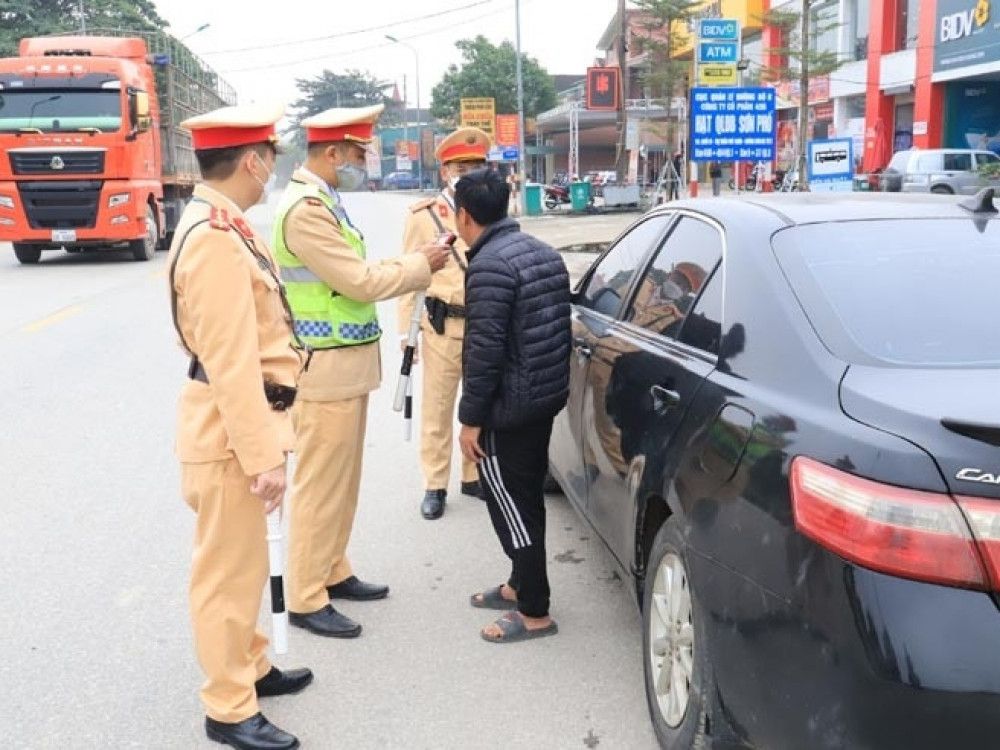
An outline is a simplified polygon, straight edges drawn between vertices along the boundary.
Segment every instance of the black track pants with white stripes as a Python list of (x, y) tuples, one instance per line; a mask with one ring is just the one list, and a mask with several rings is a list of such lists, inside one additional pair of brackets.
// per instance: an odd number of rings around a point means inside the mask
[(550, 592), (546, 569), (544, 483), (548, 462), (548, 450), (553, 423), (551, 418), (514, 429), (497, 431), (483, 429), (479, 443), (488, 457), (478, 463), (481, 485), (486, 493), (487, 505), (493, 525), (505, 553), (512, 560), (512, 571), (508, 583), (517, 593), (519, 612), (530, 617), (548, 616)]

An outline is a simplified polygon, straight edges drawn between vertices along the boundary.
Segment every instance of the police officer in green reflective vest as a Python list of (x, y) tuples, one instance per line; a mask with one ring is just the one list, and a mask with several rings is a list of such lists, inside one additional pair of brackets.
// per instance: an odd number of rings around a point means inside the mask
[(359, 601), (385, 598), (389, 586), (363, 582), (355, 576), (346, 555), (358, 501), (369, 394), (381, 384), (380, 329), (374, 302), (428, 287), (432, 272), (441, 268), (449, 255), (447, 247), (429, 244), (416, 253), (385, 262), (369, 263), (362, 232), (350, 219), (339, 194), (366, 188), (365, 157), (382, 105), (364, 108), (332, 109), (302, 121), (307, 133), (308, 153), (305, 166), (295, 172), (280, 202), (274, 226), (273, 246), (294, 318), (297, 337), (314, 352), (303, 376), (293, 411), (297, 459), (290, 502), (289, 605), (291, 623), (321, 636), (356, 637), (362, 626), (334, 608), (330, 600), (343, 599)]

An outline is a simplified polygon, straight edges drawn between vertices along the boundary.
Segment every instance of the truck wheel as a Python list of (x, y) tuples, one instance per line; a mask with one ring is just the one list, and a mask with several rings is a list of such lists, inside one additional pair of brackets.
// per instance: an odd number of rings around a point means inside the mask
[(159, 239), (157, 222), (152, 208), (147, 205), (146, 212), (146, 233), (143, 238), (129, 242), (129, 248), (132, 252), (133, 258), (137, 261), (149, 261), (154, 257)]
[(40, 259), (42, 250), (40, 246), (30, 244), (14, 243), (13, 246), (16, 257), (21, 264), (37, 264)]

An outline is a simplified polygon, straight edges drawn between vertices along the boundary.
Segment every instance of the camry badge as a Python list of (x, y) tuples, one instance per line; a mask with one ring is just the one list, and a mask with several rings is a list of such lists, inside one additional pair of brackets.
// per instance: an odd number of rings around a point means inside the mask
[(982, 471), (976, 468), (964, 468), (955, 476), (958, 480), (996, 485), (1000, 485), (1000, 474), (994, 474)]

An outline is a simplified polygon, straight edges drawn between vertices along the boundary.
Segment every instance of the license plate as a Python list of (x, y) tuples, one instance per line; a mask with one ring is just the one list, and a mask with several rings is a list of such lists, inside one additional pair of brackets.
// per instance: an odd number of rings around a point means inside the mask
[(60, 243), (75, 242), (77, 238), (77, 234), (75, 230), (52, 230), (51, 237), (52, 242)]

